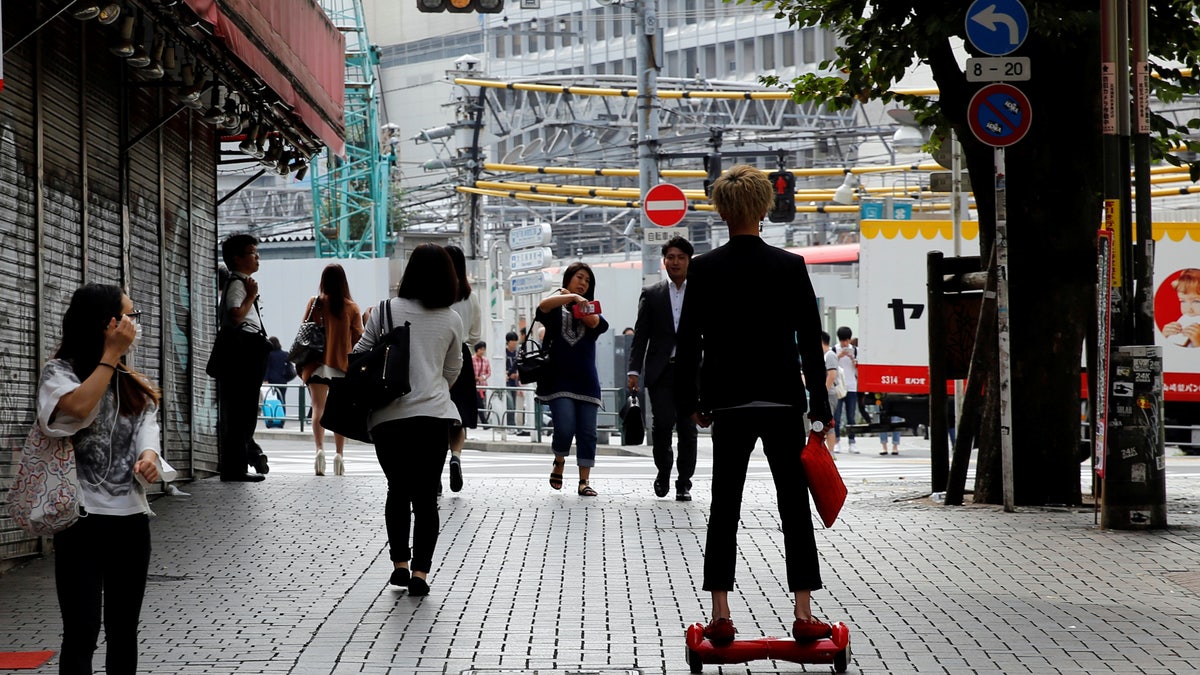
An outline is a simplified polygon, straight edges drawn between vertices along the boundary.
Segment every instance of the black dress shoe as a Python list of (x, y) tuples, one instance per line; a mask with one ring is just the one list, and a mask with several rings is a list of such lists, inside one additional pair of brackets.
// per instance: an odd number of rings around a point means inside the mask
[(676, 501), (686, 502), (692, 500), (689, 490), (684, 488), (677, 488), (676, 495), (675, 497)]
[(268, 457), (264, 454), (260, 454), (253, 460), (253, 465), (258, 474), (265, 476), (269, 472)]
[(242, 474), (244, 475), (232, 476), (223, 476), (219, 479), (223, 482), (257, 482), (265, 480), (265, 476), (261, 474)]
[(411, 596), (425, 596), (429, 594), (430, 588), (426, 580), (422, 578), (413, 576), (410, 580), (408, 586), (408, 594)]
[(665, 477), (660, 475), (654, 480), (654, 490), (657, 497), (664, 497), (667, 495), (669, 488), (669, 477)]

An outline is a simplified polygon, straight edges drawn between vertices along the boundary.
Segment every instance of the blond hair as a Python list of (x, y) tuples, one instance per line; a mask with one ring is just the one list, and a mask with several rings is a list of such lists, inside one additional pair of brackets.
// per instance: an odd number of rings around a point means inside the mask
[(774, 203), (774, 191), (770, 182), (762, 171), (749, 165), (736, 165), (721, 175), (712, 185), (711, 201), (723, 220), (730, 224), (739, 224), (756, 223), (762, 220)]
[(1182, 294), (1200, 295), (1200, 269), (1192, 268), (1188, 268), (1181, 271), (1179, 278), (1172, 283), (1173, 289)]

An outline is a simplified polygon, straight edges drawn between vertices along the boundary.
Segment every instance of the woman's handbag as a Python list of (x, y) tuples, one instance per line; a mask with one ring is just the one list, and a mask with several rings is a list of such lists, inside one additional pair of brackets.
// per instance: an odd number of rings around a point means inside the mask
[(35, 422), (25, 441), (15, 479), (7, 495), (7, 513), (22, 529), (35, 536), (50, 536), (67, 528), (81, 517), (81, 507), (78, 496), (79, 488), (74, 449), (69, 437), (52, 437), (44, 434), (39, 423)]
[(371, 443), (372, 439), (368, 427), (368, 419), (371, 409), (355, 383), (339, 377), (330, 379), (325, 408), (320, 420), (321, 425), (337, 434), (365, 443)]
[(382, 334), (372, 348), (368, 351), (350, 354), (346, 380), (355, 384), (364, 400), (373, 409), (381, 408), (411, 391), (409, 375), (410, 342), (411, 324), (406, 321), (403, 326), (394, 326), (390, 301), (386, 300), (379, 305), (381, 324), (386, 325), (388, 331)]
[(801, 464), (807, 478), (809, 489), (818, 512), (826, 528), (831, 528), (847, 498), (847, 489), (825, 442), (825, 433), (821, 431), (811, 431), (807, 442), (800, 454)]
[(411, 391), (409, 375), (410, 322), (398, 327), (393, 326), (390, 301), (384, 300), (379, 307), (381, 321), (386, 321), (387, 330), (370, 350), (351, 354), (346, 377), (331, 379), (321, 425), (335, 433), (364, 442), (372, 442), (368, 426), (368, 417), (372, 411), (385, 406)]
[(300, 368), (314, 362), (323, 361), (326, 343), (324, 327), (311, 319), (319, 299), (314, 297), (307, 316), (300, 326), (288, 354), (288, 360)]
[(548, 335), (544, 335), (541, 343), (532, 337), (536, 334), (533, 327), (539, 322), (535, 321), (530, 326), (525, 339), (519, 347), (516, 357), (516, 365), (519, 381), (523, 384), (531, 384), (547, 378), (552, 367), (550, 360), (550, 349), (553, 341)]

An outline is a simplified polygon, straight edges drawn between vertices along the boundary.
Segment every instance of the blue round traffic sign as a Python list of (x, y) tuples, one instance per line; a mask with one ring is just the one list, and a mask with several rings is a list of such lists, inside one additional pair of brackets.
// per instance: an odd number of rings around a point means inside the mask
[(1004, 147), (1014, 144), (1023, 138), (1030, 126), (1032, 114), (1029, 99), (1017, 88), (1009, 84), (998, 83), (984, 86), (971, 99), (968, 111), (968, 122), (973, 133), (981, 142), (994, 147)]
[(992, 56), (1004, 56), (1016, 50), (1024, 42), (1029, 30), (1029, 19), (1025, 8), (1019, 0), (974, 0), (967, 11), (965, 22), (966, 33), (970, 43), (982, 53)]

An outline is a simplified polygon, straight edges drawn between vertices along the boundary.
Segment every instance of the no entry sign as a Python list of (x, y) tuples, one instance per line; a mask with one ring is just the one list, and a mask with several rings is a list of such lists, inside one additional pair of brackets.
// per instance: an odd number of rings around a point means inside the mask
[(1032, 113), (1028, 98), (1016, 87), (1006, 84), (990, 84), (980, 89), (971, 99), (968, 111), (968, 122), (973, 133), (981, 142), (994, 147), (1004, 147), (1014, 144), (1023, 138), (1029, 129)]
[(643, 209), (649, 220), (656, 225), (663, 227), (671, 227), (681, 222), (687, 211), (687, 200), (682, 190), (675, 185), (664, 183), (653, 187), (647, 192), (643, 201)]

